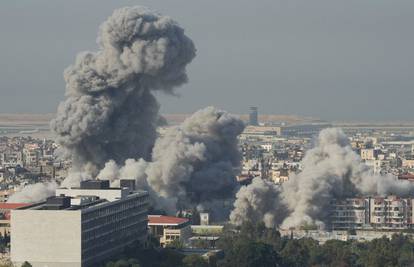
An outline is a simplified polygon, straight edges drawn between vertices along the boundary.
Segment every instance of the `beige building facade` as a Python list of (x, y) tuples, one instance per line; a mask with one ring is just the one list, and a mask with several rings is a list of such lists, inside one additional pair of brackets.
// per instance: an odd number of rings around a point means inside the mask
[(147, 227), (148, 193), (144, 191), (137, 191), (118, 199), (110, 201), (95, 196), (59, 196), (50, 198), (45, 202), (39, 203), (11, 211), (11, 261), (19, 267), (26, 260), (34, 267), (82, 267), (97, 266), (107, 258), (122, 252), (125, 247), (138, 241), (144, 246), (147, 240)]

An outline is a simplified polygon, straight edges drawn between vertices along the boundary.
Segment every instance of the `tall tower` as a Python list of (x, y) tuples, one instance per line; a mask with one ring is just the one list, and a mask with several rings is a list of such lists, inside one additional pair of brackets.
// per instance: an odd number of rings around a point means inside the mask
[(253, 106), (249, 108), (249, 125), (257, 126), (258, 124), (258, 108)]

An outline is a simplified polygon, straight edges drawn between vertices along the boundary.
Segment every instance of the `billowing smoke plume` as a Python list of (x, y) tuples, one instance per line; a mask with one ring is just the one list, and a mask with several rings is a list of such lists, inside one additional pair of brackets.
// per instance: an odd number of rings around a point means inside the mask
[(280, 200), (280, 189), (272, 182), (264, 180), (260, 178), (254, 178), (250, 185), (240, 188), (236, 195), (236, 200), (234, 203), (234, 209), (230, 215), (230, 220), (237, 225), (241, 225), (246, 219), (256, 223), (263, 221), (267, 227), (274, 227), (281, 223), (284, 218), (286, 211), (285, 207), (282, 206)]
[(154, 191), (164, 198), (177, 198), (179, 206), (185, 207), (187, 203), (199, 204), (203, 208), (214, 209), (211, 201), (230, 198), (235, 194), (234, 190), (237, 184), (235, 178), (235, 169), (239, 166), (241, 158), (239, 153), (237, 136), (245, 129), (242, 121), (227, 113), (216, 109), (211, 106), (197, 112), (183, 122), (181, 126), (169, 130), (165, 135), (156, 142), (153, 151), (152, 162), (147, 169), (148, 183)]
[[(280, 195), (264, 194), (248, 195), (255, 193), (254, 188), (257, 183), (247, 186), (242, 193), (238, 194), (238, 198), (235, 204), (235, 209), (232, 214), (233, 223), (240, 224), (237, 214), (250, 214), (242, 209), (253, 206), (257, 203), (265, 203), (272, 202), (274, 206), (273, 210), (269, 211), (265, 207), (266, 213), (262, 213), (261, 219), (269, 225), (269, 217), (264, 216), (270, 212), (275, 214), (273, 224), (277, 225), (281, 222), (281, 228), (297, 227), (308, 224), (323, 226), (329, 222), (329, 207), (331, 199), (368, 195), (383, 195), (391, 193), (402, 196), (414, 192), (414, 186), (406, 181), (400, 181), (391, 176), (377, 176), (363, 163), (358, 155), (353, 151), (345, 134), (339, 129), (332, 128), (321, 131), (316, 146), (307, 152), (302, 162), (302, 172), (289, 176), (289, 180), (280, 187)], [(281, 214), (276, 214), (279, 208)], [(286, 208), (288, 216), (284, 215)], [(248, 203), (240, 205), (243, 201)], [(264, 209), (261, 205), (259, 209)]]
[(334, 128), (321, 131), (318, 140), (317, 146), (307, 152), (302, 162), (302, 172), (296, 175), (292, 175), (289, 180), (283, 184), (283, 191), (282, 196), (291, 213), (283, 222), (283, 227), (288, 227), (306, 224), (318, 224), (323, 225), (323, 220), (328, 217), (330, 201), (334, 198), (350, 197), (358, 194), (362, 176), (368, 178), (367, 172), (369, 171), (365, 164), (363, 164), (358, 155), (354, 152), (349, 144), (347, 136), (339, 129)]
[(90, 177), (86, 173), (95, 176), (110, 158), (119, 164), (130, 158), (140, 158), (149, 159), (151, 149), (155, 141), (157, 124), (160, 120), (158, 112), (159, 106), (151, 91), (160, 90), (170, 94), (175, 87), (187, 82), (186, 65), (195, 57), (195, 48), (192, 41), (184, 34), (184, 30), (170, 18), (139, 7), (117, 9), (101, 26), (98, 38), (99, 51), (82, 53), (77, 57), (76, 62), (65, 70), (64, 75), (66, 83), (66, 100), (59, 106), (57, 116), (51, 123), (52, 130), (57, 136), (56, 141), (65, 148), (73, 163), (73, 167), (70, 178), (65, 181), (64, 186), (78, 185), (81, 177)]
[(72, 160), (73, 166), (62, 185), (67, 187), (78, 186), (80, 181), (93, 178), (110, 180), (112, 185), (119, 185), (119, 179), (135, 179), (138, 188), (148, 190), (156, 208), (163, 209), (173, 215), (178, 208), (192, 208), (207, 209), (218, 214), (224, 214), (226, 200), (233, 199), (237, 184), (235, 178), (235, 168), (239, 167), (240, 157), (236, 138), (243, 130), (244, 126), (241, 121), (225, 112), (211, 107), (198, 111), (179, 126), (168, 130), (164, 136), (156, 140), (156, 128), (163, 120), (158, 113), (158, 104), (151, 91), (157, 90), (172, 93), (174, 87), (183, 84), (187, 79), (185, 67), (195, 57), (195, 49), (192, 42), (178, 25), (168, 17), (161, 16), (141, 8), (123, 8), (116, 11), (101, 27), (98, 39), (100, 50), (95, 53), (84, 53), (78, 56), (76, 62), (65, 71), (66, 91), (67, 100), (59, 105), (57, 117), (52, 121), (51, 126), (57, 137), (57, 141), (65, 150)]
[[(62, 186), (78, 186), (81, 180), (94, 178), (109, 160), (114, 160), (106, 168), (124, 163), (128, 158), (144, 158), (138, 161), (138, 165), (151, 158), (151, 151), (156, 138), (156, 127), (165, 121), (159, 114), (159, 106), (152, 92), (157, 90), (173, 94), (173, 89), (187, 81), (186, 66), (195, 56), (195, 48), (193, 43), (184, 33), (183, 29), (169, 17), (160, 15), (142, 7), (127, 7), (116, 10), (101, 26), (98, 37), (99, 50), (95, 52), (85, 52), (78, 55), (74, 64), (68, 67), (63, 74), (66, 84), (66, 100), (59, 105), (57, 116), (51, 123), (51, 129), (55, 133), (57, 142), (62, 146), (65, 156), (71, 159), (73, 165), (67, 178), (63, 181)], [(30, 194), (28, 189), (15, 194), (14, 198), (30, 199), (25, 196)], [(49, 186), (44, 184), (38, 184), (34, 187), (48, 193)], [(125, 168), (130, 165), (132, 161), (127, 161)]]
[(44, 200), (48, 197), (54, 195), (57, 187), (57, 185), (54, 181), (49, 183), (43, 183), (45, 184), (40, 183), (29, 185), (26, 186), (9, 197), (7, 202), (16, 203), (32, 203), (39, 202)]
[[(66, 154), (71, 158), (73, 166), (62, 186), (78, 186), (81, 180), (97, 177), (101, 179), (108, 179), (116, 186), (121, 178), (136, 179), (139, 188), (147, 189), (157, 206), (173, 213), (177, 207), (197, 206), (201, 209), (223, 210), (219, 203), (232, 198), (236, 187), (234, 176), (234, 169), (239, 166), (240, 158), (237, 145), (237, 136), (244, 130), (241, 121), (221, 111), (211, 108), (207, 108), (196, 113), (179, 126), (168, 131), (165, 136), (155, 142), (157, 124), (162, 120), (158, 114), (159, 106), (151, 91), (160, 90), (169, 93), (173, 93), (173, 88), (186, 82), (187, 78), (185, 71), (186, 65), (195, 57), (195, 49), (192, 42), (178, 25), (169, 18), (154, 13), (142, 8), (124, 8), (115, 11), (101, 27), (98, 38), (99, 51), (82, 53), (77, 57), (76, 62), (65, 71), (64, 76), (66, 83), (66, 100), (59, 106), (57, 116), (51, 123), (52, 130), (56, 135), (56, 141), (66, 150)], [(24, 189), (13, 198), (23, 198), (27, 201), (38, 201), (37, 195), (48, 195), (54, 189), (48, 185), (37, 184)]]
[(222, 201), (233, 198), (237, 184), (235, 178), (235, 170), (240, 164), (240, 155), (237, 142), (237, 137), (243, 130), (244, 126), (241, 120), (211, 106), (197, 112), (184, 121), (182, 125), (169, 129), (164, 136), (157, 140), (153, 149), (151, 162), (146, 162), (142, 159), (136, 161), (131, 159), (126, 161), (124, 166), (120, 168), (114, 161), (108, 162), (103, 170), (99, 173), (98, 178), (111, 180), (113, 184), (117, 184), (119, 179), (135, 179), (138, 185), (152, 193), (156, 205), (170, 213), (174, 213), (177, 208), (190, 208), (196, 206), (203, 210), (207, 209), (217, 214), (226, 212)]

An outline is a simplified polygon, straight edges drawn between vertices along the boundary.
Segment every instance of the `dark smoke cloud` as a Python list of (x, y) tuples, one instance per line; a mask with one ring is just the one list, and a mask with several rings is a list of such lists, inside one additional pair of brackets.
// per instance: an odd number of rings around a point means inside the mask
[(99, 51), (82, 53), (77, 57), (76, 62), (65, 71), (64, 76), (66, 83), (66, 100), (59, 105), (57, 117), (51, 122), (51, 127), (56, 136), (56, 140), (72, 160), (73, 166), (62, 185), (67, 187), (78, 186), (80, 181), (93, 178), (110, 180), (112, 185), (119, 185), (119, 179), (134, 179), (137, 183), (138, 188), (148, 190), (155, 208), (163, 209), (173, 215), (180, 208), (196, 208), (212, 212), (216, 216), (227, 216), (237, 187), (235, 172), (239, 166), (241, 157), (239, 152), (237, 136), (245, 129), (242, 121), (221, 110), (211, 107), (200, 110), (184, 121), (182, 125), (169, 129), (164, 136), (156, 140), (156, 127), (161, 123), (165, 122), (158, 112), (159, 106), (152, 92), (157, 89), (167, 93), (173, 93), (173, 88), (187, 81), (185, 66), (195, 57), (195, 49), (193, 43), (173, 20), (142, 8), (123, 8), (115, 11), (101, 27), (98, 38)]
[(237, 185), (235, 178), (235, 168), (239, 167), (241, 157), (238, 148), (238, 135), (244, 130), (244, 125), (241, 120), (225, 112), (212, 107), (208, 107), (197, 112), (187, 119), (178, 127), (172, 128), (161, 138), (156, 141), (153, 151), (152, 161), (147, 170), (148, 182), (155, 192), (165, 198), (177, 198), (178, 206), (185, 207), (188, 203), (200, 205), (200, 209), (211, 207), (216, 200), (227, 199), (233, 197), (234, 190)]
[[(81, 53), (74, 64), (66, 69), (64, 75), (66, 83), (66, 100), (59, 106), (57, 116), (51, 123), (51, 127), (56, 136), (56, 141), (66, 149), (73, 162), (73, 173), (86, 173), (93, 176), (110, 159), (122, 164), (127, 158), (140, 158), (149, 159), (151, 149), (155, 140), (157, 123), (161, 121), (158, 114), (159, 106), (151, 91), (156, 90), (172, 93), (175, 87), (187, 82), (186, 65), (195, 57), (195, 48), (192, 41), (184, 34), (184, 30), (170, 18), (139, 7), (117, 9), (101, 26), (98, 37), (99, 51)], [(77, 185), (80, 175), (74, 174), (67, 180), (66, 185)]]
[(113, 185), (119, 183), (119, 179), (135, 179), (140, 186), (150, 192), (157, 207), (165, 210), (171, 214), (175, 213), (178, 208), (192, 208), (196, 207), (200, 210), (209, 210), (219, 217), (223, 217), (226, 213), (226, 200), (233, 199), (236, 187), (235, 173), (240, 163), (241, 156), (239, 152), (237, 136), (243, 131), (244, 126), (241, 120), (225, 112), (212, 107), (208, 107), (195, 113), (184, 121), (180, 126), (170, 128), (163, 137), (157, 139), (152, 152), (152, 162), (146, 162), (141, 159), (137, 161), (130, 159), (126, 161), (124, 166), (120, 167), (113, 161), (108, 162), (97, 178), (112, 180)]

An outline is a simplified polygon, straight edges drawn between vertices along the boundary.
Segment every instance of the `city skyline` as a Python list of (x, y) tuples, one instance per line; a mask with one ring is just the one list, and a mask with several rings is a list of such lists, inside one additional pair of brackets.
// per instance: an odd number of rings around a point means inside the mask
[[(414, 65), (409, 56), (414, 39), (408, 34), (413, 4), (349, 0), (345, 2), (280, 0), (254, 2), (230, 0), (222, 3), (217, 0), (199, 3), (187, 0), (164, 3), (160, 0), (125, 1), (107, 4), (97, 0), (73, 2), (8, 2), (0, 4), (0, 31), (5, 34), (0, 49), (0, 91), (3, 95), (0, 101), (0, 266), (43, 267), (147, 267), (160, 266), (183, 267), (410, 266), (414, 263), (414, 122), (411, 117), (412, 81), (410, 71)], [(56, 78), (63, 76), (64, 85)]]

